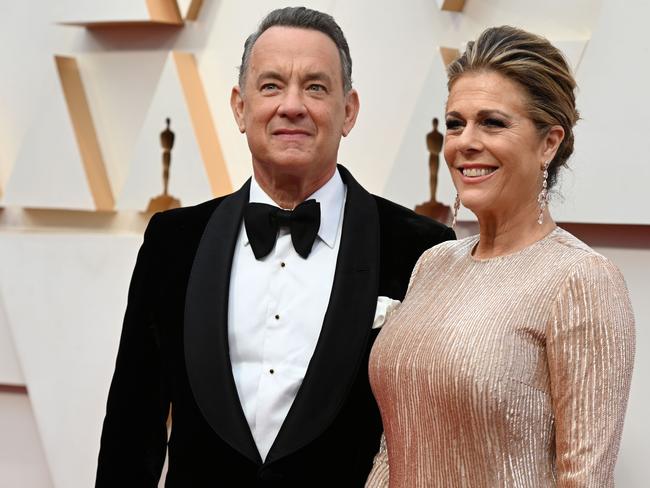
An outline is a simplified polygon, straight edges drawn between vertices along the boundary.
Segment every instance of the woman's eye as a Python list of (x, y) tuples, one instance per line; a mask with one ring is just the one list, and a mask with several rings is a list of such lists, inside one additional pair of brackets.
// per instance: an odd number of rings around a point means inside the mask
[(499, 119), (493, 118), (486, 118), (483, 123), (487, 126), (490, 127), (505, 128), (506, 126), (505, 122)]
[(450, 120), (446, 120), (446, 129), (449, 130), (454, 130), (458, 129), (462, 127), (462, 124), (460, 120), (452, 119), (448, 119)]

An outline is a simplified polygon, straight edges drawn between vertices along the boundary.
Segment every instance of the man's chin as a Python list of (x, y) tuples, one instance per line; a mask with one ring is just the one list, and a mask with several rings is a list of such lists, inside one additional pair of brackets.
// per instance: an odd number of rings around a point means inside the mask
[(290, 150), (276, 153), (271, 157), (258, 160), (264, 166), (268, 168), (274, 168), (288, 170), (312, 167), (317, 163), (314, 157), (313, 153), (294, 150)]
[(289, 154), (284, 157), (265, 160), (263, 161), (254, 161), (253, 165), (257, 172), (262, 172), (271, 175), (284, 175), (299, 178), (303, 177), (308, 178), (321, 178), (317, 175), (322, 175), (327, 173), (331, 175), (334, 171), (336, 167), (336, 160), (329, 164), (326, 164), (322, 161), (316, 160), (312, 157), (299, 157)]

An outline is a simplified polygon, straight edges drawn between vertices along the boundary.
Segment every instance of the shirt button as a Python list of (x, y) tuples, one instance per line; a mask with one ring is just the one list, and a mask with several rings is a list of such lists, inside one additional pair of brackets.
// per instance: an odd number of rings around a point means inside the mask
[(283, 268), (286, 266), (285, 262), (281, 262), (280, 266)]
[(276, 320), (279, 320), (280, 318), (280, 316), (276, 314), (275, 317)]
[(274, 374), (274, 369), (270, 369), (269, 372), (270, 374)]

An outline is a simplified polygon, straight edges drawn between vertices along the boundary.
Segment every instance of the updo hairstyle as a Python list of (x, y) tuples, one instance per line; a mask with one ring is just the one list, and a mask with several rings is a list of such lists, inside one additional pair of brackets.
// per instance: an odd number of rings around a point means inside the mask
[(528, 95), (528, 115), (543, 137), (554, 124), (562, 126), (566, 134), (548, 168), (548, 185), (550, 189), (556, 182), (559, 168), (565, 166), (574, 148), (574, 139), (573, 128), (580, 116), (575, 106), (575, 95), (576, 83), (567, 62), (562, 53), (543, 37), (510, 26), (491, 27), (482, 32), (476, 41), (469, 42), (463, 55), (448, 66), (448, 90), (463, 74), (487, 71), (497, 72), (520, 85)]

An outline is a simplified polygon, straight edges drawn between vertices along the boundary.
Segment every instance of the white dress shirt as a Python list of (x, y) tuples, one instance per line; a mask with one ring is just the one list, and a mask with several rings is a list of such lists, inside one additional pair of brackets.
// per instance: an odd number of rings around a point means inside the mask
[[(317, 237), (308, 258), (304, 259), (294, 250), (288, 229), (280, 228), (275, 246), (269, 255), (260, 260), (255, 259), (243, 223), (235, 247), (229, 290), (228, 337), (233, 375), (242, 407), (261, 457), (265, 459), (298, 392), (317, 343), (330, 297), (341, 236), (346, 188), (337, 170), (327, 183), (307, 199), (315, 199), (320, 203), (321, 221)], [(253, 178), (251, 182), (249, 201), (276, 205)]]

